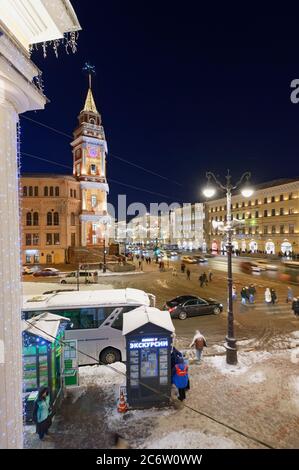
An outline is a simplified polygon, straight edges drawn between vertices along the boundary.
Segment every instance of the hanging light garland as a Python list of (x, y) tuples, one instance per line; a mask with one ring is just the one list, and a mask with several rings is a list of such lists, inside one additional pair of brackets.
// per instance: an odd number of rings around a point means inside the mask
[[(74, 53), (77, 51), (77, 42), (79, 35), (79, 31), (72, 31), (64, 34), (64, 37), (60, 39), (57, 39), (40, 43), (43, 51), (44, 58), (48, 57), (47, 56), (48, 47), (50, 46), (53, 48), (56, 58), (58, 58), (58, 49), (60, 45), (64, 46), (67, 54), (71, 52)], [(29, 54), (31, 55), (34, 50), (39, 50), (39, 44), (29, 45)]]

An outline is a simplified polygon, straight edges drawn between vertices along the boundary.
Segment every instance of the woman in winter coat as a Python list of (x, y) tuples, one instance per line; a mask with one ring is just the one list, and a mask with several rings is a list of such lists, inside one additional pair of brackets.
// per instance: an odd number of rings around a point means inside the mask
[(188, 367), (184, 362), (184, 358), (178, 358), (178, 362), (175, 366), (172, 371), (172, 381), (176, 386), (179, 392), (179, 397), (177, 398), (181, 401), (185, 400), (186, 397), (185, 392), (186, 388), (188, 384), (189, 377), (188, 376)]
[(265, 302), (268, 304), (270, 304), (272, 300), (272, 298), (271, 293), (269, 288), (266, 288), (265, 293)]
[(233, 300), (237, 300), (237, 293), (236, 286), (233, 286), (232, 289), (232, 296)]
[(51, 426), (52, 422), (50, 415), (50, 402), (49, 391), (48, 387), (41, 387), (37, 398), (34, 405), (33, 418), (36, 424), (36, 432), (41, 440), (45, 437), (44, 436), (48, 434), (49, 427)]
[(276, 292), (274, 288), (271, 288), (270, 292), (271, 294), (271, 300), (272, 304), (275, 304), (277, 300), (277, 296)]

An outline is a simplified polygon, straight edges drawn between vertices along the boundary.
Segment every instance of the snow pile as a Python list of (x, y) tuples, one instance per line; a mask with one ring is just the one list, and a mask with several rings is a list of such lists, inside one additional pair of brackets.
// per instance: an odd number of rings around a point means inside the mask
[(259, 371), (249, 375), (247, 378), (248, 382), (253, 383), (261, 383), (265, 381), (266, 379), (265, 374), (263, 372)]
[(299, 376), (294, 376), (290, 378), (289, 385), (290, 396), (295, 406), (299, 409)]
[(217, 368), (222, 374), (230, 374), (237, 375), (245, 373), (252, 365), (257, 363), (262, 362), (272, 357), (271, 353), (267, 352), (258, 352), (254, 351), (247, 353), (238, 353), (238, 365), (230, 365), (226, 363), (226, 356), (219, 356), (207, 357), (204, 361), (213, 367)]
[(250, 344), (254, 344), (256, 340), (255, 338), (250, 338), (252, 339), (241, 340), (237, 342), (238, 346), (247, 346), (247, 345), (249, 346)]
[(112, 385), (116, 385), (125, 384), (126, 380), (126, 365), (120, 362), (116, 362), (111, 365), (107, 366), (101, 365), (88, 366), (80, 367), (79, 371), (80, 373), (80, 382), (86, 385), (97, 385), (103, 387)]
[[(127, 425), (131, 427), (136, 426), (137, 422), (143, 422), (150, 419), (157, 418), (166, 417), (177, 412), (172, 408), (165, 409), (153, 408), (141, 410), (129, 410), (125, 415), (125, 420)], [(107, 411), (106, 416), (107, 422), (109, 429), (118, 430), (119, 423), (123, 422), (124, 415), (118, 412), (116, 407)]]
[(297, 339), (299, 339), (299, 331), (295, 331), (291, 333), (291, 337)]
[(148, 442), (145, 447), (148, 449), (231, 449), (242, 448), (242, 446), (236, 444), (230, 439), (223, 437), (219, 437), (211, 434), (207, 434), (203, 432), (187, 430), (182, 430), (163, 435), (160, 437)]

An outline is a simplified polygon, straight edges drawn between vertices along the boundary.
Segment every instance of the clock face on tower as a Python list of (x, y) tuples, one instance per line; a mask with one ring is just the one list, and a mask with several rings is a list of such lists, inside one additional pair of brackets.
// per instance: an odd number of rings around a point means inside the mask
[(92, 147), (88, 147), (88, 153), (89, 157), (97, 157), (98, 153), (98, 148), (94, 146), (90, 146)]

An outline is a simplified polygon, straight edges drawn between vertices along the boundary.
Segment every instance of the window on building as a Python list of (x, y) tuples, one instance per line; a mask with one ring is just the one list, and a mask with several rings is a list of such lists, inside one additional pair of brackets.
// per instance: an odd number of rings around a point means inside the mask
[(264, 210), (264, 217), (267, 217), (268, 215), (268, 211), (266, 210)]
[(242, 213), (242, 219), (245, 219), (245, 213)]
[(37, 233), (33, 234), (33, 245), (35, 246), (39, 245), (39, 234), (35, 234)]
[(239, 219), (239, 213), (237, 213), (236, 216), (237, 219)]
[(295, 233), (294, 228), (294, 224), (290, 224), (289, 227), (289, 234), (294, 234)]
[(52, 233), (47, 233), (46, 236), (46, 245), (52, 245)]
[(271, 232), (272, 234), (276, 234), (276, 226), (272, 226)]
[(273, 195), (271, 198), (271, 202), (274, 203), (275, 201), (275, 197)]
[(255, 204), (257, 207), (258, 203), (258, 199), (255, 200)]
[(32, 197), (33, 195), (33, 187), (31, 186), (29, 186), (29, 197)]
[(95, 164), (91, 164), (90, 167), (90, 172), (92, 175), (96, 175), (96, 166)]
[(248, 215), (249, 220), (250, 219), (252, 218), (252, 214), (250, 212)]
[(91, 204), (94, 209), (97, 205), (97, 199), (96, 195), (92, 195), (91, 198)]
[(252, 228), (251, 225), (248, 229), (248, 234), (252, 234)]
[(47, 224), (48, 226), (52, 225), (52, 212), (48, 212), (47, 215)]
[(50, 196), (54, 196), (54, 187), (51, 186), (50, 189)]
[(44, 188), (44, 196), (48, 196), (48, 188), (46, 185)]
[(264, 226), (264, 234), (268, 234), (268, 226)]
[(289, 211), (289, 215), (295, 214), (294, 213), (294, 208), (290, 208)]
[(73, 197), (73, 189), (70, 189), (70, 197)]
[(74, 226), (75, 226), (75, 213), (72, 212), (71, 215), (71, 225)]
[(57, 185), (55, 188), (55, 196), (58, 197), (59, 197), (59, 188)]
[(33, 215), (33, 225), (35, 226), (39, 225), (39, 216), (38, 212), (34, 212)]
[(221, 216), (220, 216), (219, 219), (221, 222), (223, 217)]
[(280, 201), (281, 201), (285, 200), (283, 199), (283, 195), (280, 195)]
[(46, 257), (46, 263), (48, 264), (52, 264), (52, 255), (51, 254), (47, 254)]
[(80, 174), (80, 163), (76, 165), (76, 173), (78, 177)]
[(258, 234), (259, 232), (259, 227), (257, 226), (255, 226), (255, 234)]
[(30, 246), (31, 244), (31, 238), (32, 238), (31, 234), (26, 234), (25, 237), (25, 242), (26, 246)]
[(264, 204), (267, 204), (267, 197), (265, 197), (264, 200)]
[(290, 201), (293, 197), (293, 193), (290, 193), (289, 195), (289, 199)]
[(255, 213), (255, 218), (258, 218), (259, 217), (259, 213), (257, 210)]
[(284, 215), (284, 211), (283, 208), (280, 208), (280, 215)]
[(271, 216), (275, 216), (275, 209), (272, 209), (271, 212)]
[(71, 233), (71, 246), (73, 246), (73, 248), (76, 244), (76, 235), (75, 233)]
[(26, 197), (27, 195), (27, 188), (25, 185), (23, 188), (23, 196)]
[(38, 197), (38, 186), (35, 186), (34, 189), (34, 196), (37, 197)]
[(74, 190), (74, 198), (76, 198), (76, 190)]
[(59, 214), (58, 212), (54, 212), (54, 225), (59, 225)]
[(248, 206), (251, 206), (252, 204), (252, 202), (250, 200), (248, 203)]
[(242, 208), (246, 207), (245, 206), (245, 202), (242, 202)]
[(284, 225), (280, 225), (280, 234), (284, 234)]
[(54, 244), (56, 245), (60, 244), (60, 234), (58, 233), (54, 233)]
[(218, 216), (216, 216), (215, 219), (215, 221), (218, 221)]
[(236, 203), (236, 207), (238, 210), (239, 206), (239, 203)]
[(27, 212), (26, 217), (26, 224), (27, 226), (31, 226), (32, 224), (32, 214), (31, 212)]

